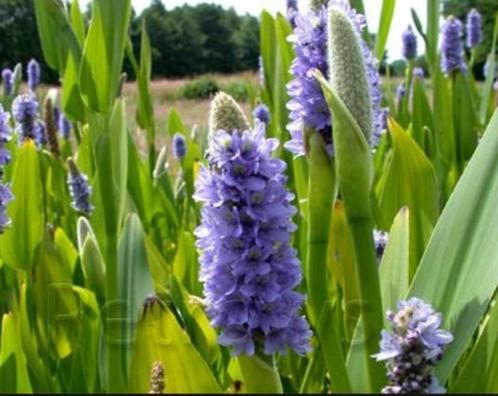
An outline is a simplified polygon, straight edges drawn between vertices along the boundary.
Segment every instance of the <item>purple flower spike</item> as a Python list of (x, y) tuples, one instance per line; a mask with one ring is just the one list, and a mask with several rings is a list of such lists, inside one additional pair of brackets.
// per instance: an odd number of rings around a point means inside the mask
[(392, 325), (392, 331), (382, 331), (381, 352), (373, 357), (380, 361), (386, 361), (388, 372), (388, 386), (381, 392), (385, 394), (438, 393), (444, 393), (445, 389), (439, 385), (437, 378), (433, 374), (435, 365), (443, 357), (443, 350), (446, 345), (452, 342), (453, 336), (448, 332), (440, 329), (442, 321), (442, 315), (435, 312), (432, 306), (417, 298), (413, 298), (407, 301), (399, 301), (397, 312), (388, 312), (387, 318)]
[(411, 61), (417, 57), (417, 48), (418, 46), (417, 41), (417, 37), (410, 25), (402, 34), (402, 41), (403, 45), (402, 49), (403, 57), (407, 60)]
[[(0, 104), (0, 176), (3, 176), (3, 167), (11, 161), (11, 153), (5, 148), (5, 144), (11, 139), (11, 131), (8, 124), (9, 120), (9, 114), (4, 111), (2, 106)], [(2, 234), (10, 224), (11, 221), (7, 214), (7, 205), (14, 199), (9, 185), (0, 182), (0, 234)]]
[(27, 68), (28, 82), (28, 86), (31, 92), (35, 91), (40, 82), (41, 74), (41, 70), (40, 66), (36, 60), (32, 59), (28, 64)]
[(40, 142), (40, 125), (37, 119), (38, 119), (39, 105), (35, 98), (29, 94), (21, 94), (14, 100), (12, 108), (13, 115), (16, 122), (16, 131), (19, 136), (19, 140), (21, 143), (28, 139), (32, 139), (36, 142)]
[(254, 109), (253, 114), (254, 118), (260, 122), (261, 122), (267, 126), (270, 122), (271, 118), (270, 112), (267, 106), (263, 104), (260, 104)]
[(59, 131), (61, 135), (65, 140), (69, 139), (72, 128), (71, 124), (64, 115), (63, 113), (60, 113), (58, 125)]
[(300, 265), (296, 252), (291, 246), (291, 236), (296, 228), (292, 221), (297, 209), (290, 203), (295, 197), (286, 190), (285, 162), (271, 156), (278, 146), (277, 139), (265, 139), (265, 125), (258, 122), (253, 131), (217, 131), (211, 135), (209, 153), (209, 168), (202, 168), (196, 186), (195, 199), (203, 204), (201, 226), (196, 230), (197, 246), (202, 252), (200, 279), (204, 284), (205, 296), (213, 326), (221, 329), (220, 343), (232, 347), (235, 355), (243, 354), (252, 355), (259, 352), (269, 355), (291, 349), (302, 355), (309, 351), (310, 329), (306, 320), (300, 313), (305, 297), (294, 290), (299, 284), (302, 277)]
[(458, 19), (451, 15), (445, 22), (442, 28), (441, 60), (441, 67), (443, 72), (447, 75), (451, 74), (454, 71), (458, 70), (465, 71), (464, 58), (464, 50), (462, 38), (463, 36), (463, 24)]
[(80, 172), (72, 158), (68, 159), (69, 173), (68, 180), (67, 180), (72, 200), (72, 205), (73, 209), (90, 217), (94, 209), (90, 201), (92, 192), (92, 188), (89, 184), (88, 177)]
[(4, 91), (4, 96), (7, 97), (11, 96), (12, 94), (14, 82), (13, 72), (9, 69), (4, 69), (2, 72), (2, 80)]
[(286, 1), (287, 9), (287, 18), (292, 27), (295, 28), (296, 24), (295, 19), (299, 12), (298, 4), (297, 0), (288, 0)]
[(173, 153), (176, 159), (181, 160), (185, 157), (187, 150), (186, 142), (184, 136), (178, 133), (174, 135), (173, 140)]
[(482, 17), (480, 13), (476, 9), (472, 9), (467, 17), (467, 44), (468, 48), (473, 49), (482, 42), (483, 38)]

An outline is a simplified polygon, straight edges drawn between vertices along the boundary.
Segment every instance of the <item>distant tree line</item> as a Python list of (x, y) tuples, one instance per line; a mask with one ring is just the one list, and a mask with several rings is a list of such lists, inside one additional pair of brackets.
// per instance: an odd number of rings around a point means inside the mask
[[(160, 0), (152, 0), (150, 6), (138, 15), (133, 11), (130, 33), (135, 52), (139, 55), (141, 28), (144, 20), (151, 40), (152, 54), (152, 72), (155, 77), (178, 77), (191, 76), (207, 73), (230, 73), (249, 70), (257, 70), (259, 55), (259, 22), (256, 17), (249, 15), (238, 15), (233, 8), (225, 9), (221, 6), (207, 3), (194, 6), (185, 5), (168, 11)], [(42, 64), (44, 81), (55, 82), (56, 74), (48, 69), (44, 62), (37, 31), (33, 2), (38, 0), (0, 0), (0, 68), (12, 67), (18, 62), (25, 64), (32, 58), (38, 59)], [(125, 60), (125, 69), (132, 76), (130, 64)], [(87, 23), (92, 15), (89, 8), (86, 13)]]

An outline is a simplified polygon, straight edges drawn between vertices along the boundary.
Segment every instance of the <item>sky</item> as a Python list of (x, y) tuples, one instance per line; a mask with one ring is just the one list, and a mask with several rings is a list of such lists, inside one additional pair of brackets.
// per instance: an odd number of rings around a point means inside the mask
[[(414, 8), (419, 15), (421, 21), (425, 24), (426, 16), (426, 2), (419, 0), (405, 0), (397, 2), (394, 18), (387, 47), (390, 61), (401, 58), (401, 34), (412, 21), (410, 9)], [(193, 5), (208, 2), (219, 4), (225, 7), (234, 7), (238, 13), (249, 13), (258, 16), (263, 8), (271, 12), (285, 12), (285, 8), (286, 0), (163, 0), (168, 10), (180, 5), (186, 4)], [(370, 32), (375, 32), (379, 23), (380, 14), (383, 0), (364, 0)], [(131, 0), (136, 11), (140, 12), (150, 4), (150, 0)], [(308, 0), (298, 0), (300, 7), (306, 7)], [(92, 0), (81, 0), (80, 5), (85, 6)], [(420, 39), (418, 44), (422, 46), (422, 40)]]

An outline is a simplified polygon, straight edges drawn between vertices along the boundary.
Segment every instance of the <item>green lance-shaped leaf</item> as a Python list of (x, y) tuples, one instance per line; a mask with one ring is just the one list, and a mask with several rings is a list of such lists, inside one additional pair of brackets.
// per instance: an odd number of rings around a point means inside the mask
[(278, 372), (274, 366), (273, 357), (266, 359), (261, 356), (256, 355), (251, 357), (244, 355), (237, 357), (242, 378), (243, 384), (248, 393), (257, 394), (279, 394), (283, 393), (283, 390), (280, 378)]
[(62, 73), (66, 65), (66, 58), (70, 52), (79, 62), (81, 55), (81, 45), (71, 25), (62, 0), (46, 0), (44, 1), (35, 1), (34, 5), (36, 16), (38, 31), (44, 56), (49, 66), (54, 69)]
[(498, 174), (496, 170), (496, 159), (498, 155), (498, 113), (495, 114), (483, 138), (441, 216), (412, 285), (409, 295), (429, 301), (441, 312), (444, 318), (443, 326), (453, 333), (455, 339), (446, 349), (443, 359), (437, 367), (437, 375), (441, 382), (445, 383), (467, 348), (495, 293), (498, 285), (498, 245), (495, 240), (498, 230), (498, 212), (496, 208), (496, 198), (498, 194)]
[(150, 375), (153, 365), (157, 362), (161, 362), (164, 368), (165, 394), (172, 393), (213, 393), (217, 394), (223, 391), (214, 377), (208, 365), (194, 346), (188, 336), (178, 323), (173, 313), (162, 303), (157, 299), (150, 299), (144, 307), (139, 320), (135, 337), (130, 372), (129, 391), (135, 393), (147, 393), (150, 389)]
[(221, 92), (216, 95), (211, 104), (209, 119), (209, 129), (211, 133), (221, 130), (224, 130), (230, 133), (235, 130), (242, 131), (249, 129), (249, 124), (245, 115), (240, 107), (235, 100), (235, 99), (225, 93)]
[(366, 67), (359, 40), (354, 28), (348, 16), (341, 10), (332, 5), (329, 10), (329, 24), (328, 33), (329, 55), (330, 82), (332, 89), (343, 102), (358, 124), (368, 141), (372, 131), (372, 111), (371, 98), (366, 70)]
[(117, 95), (127, 38), (128, 28), (131, 11), (131, 0), (93, 0), (92, 17), (84, 47), (80, 75), (80, 86), (83, 99), (91, 109), (99, 113), (108, 113), (112, 108), (113, 103)]
[(383, 60), (385, 48), (387, 43), (396, 5), (396, 0), (384, 0), (382, 6), (381, 14), (380, 18), (378, 31), (375, 48), (375, 55), (378, 60)]
[[(2, 380), (0, 384), (0, 391), (6, 387), (5, 392), (31, 393), (32, 389), (29, 377), (27, 362), (26, 357), (22, 348), (22, 343), (19, 334), (20, 334), (16, 318), (11, 314), (4, 315), (1, 323), (0, 356), (0, 375)], [(15, 378), (5, 378), (9, 381), (2, 381), (8, 374), (13, 375)]]
[(6, 264), (16, 269), (29, 270), (33, 264), (36, 249), (43, 239), (44, 225), (43, 196), (39, 160), (37, 151), (33, 141), (27, 140), (19, 150), (12, 178), (13, 182), (12, 189), (15, 199), (8, 206), (7, 213), (12, 221), (12, 225), (0, 238), (0, 253)]

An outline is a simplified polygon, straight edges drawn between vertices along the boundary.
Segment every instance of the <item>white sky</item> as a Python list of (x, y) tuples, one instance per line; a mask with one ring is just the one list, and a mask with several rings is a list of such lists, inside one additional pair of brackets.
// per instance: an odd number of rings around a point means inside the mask
[[(387, 46), (390, 60), (401, 58), (401, 34), (412, 21), (410, 9), (414, 8), (417, 12), (423, 24), (425, 24), (426, 18), (426, 2), (421, 0), (398, 0), (397, 2), (389, 39)], [(219, 4), (225, 7), (234, 7), (240, 13), (249, 13), (258, 16), (263, 8), (271, 12), (285, 11), (286, 0), (163, 0), (168, 10), (179, 5), (187, 4), (192, 5), (209, 2)], [(364, 0), (370, 31), (376, 32), (379, 21), (383, 0)], [(136, 11), (139, 12), (150, 4), (150, 0), (131, 0)], [(301, 7), (305, 8), (309, 0), (298, 0)], [(92, 0), (81, 0), (80, 4), (85, 7)], [(420, 37), (419, 42), (422, 51), (423, 41)]]

